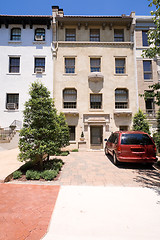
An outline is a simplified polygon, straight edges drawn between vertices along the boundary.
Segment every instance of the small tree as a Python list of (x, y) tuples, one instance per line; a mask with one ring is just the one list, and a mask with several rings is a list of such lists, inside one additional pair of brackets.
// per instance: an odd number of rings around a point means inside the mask
[(67, 126), (66, 119), (64, 113), (60, 112), (59, 116), (58, 114), (58, 119), (60, 128), (59, 139), (59, 148), (65, 147), (69, 145), (70, 136), (69, 131), (68, 124)]
[(139, 109), (138, 113), (135, 114), (133, 118), (133, 130), (136, 131), (142, 131), (147, 133), (150, 134), (149, 127), (149, 125), (145, 116), (142, 111), (142, 110)]
[(45, 86), (44, 87), (42, 83), (36, 82), (31, 85), (30, 91), (29, 89), (30, 98), (25, 104), (23, 129), (21, 129), (20, 134), (19, 146), (20, 152), (19, 157), (20, 161), (24, 161), (30, 159), (36, 162), (39, 162), (42, 168), (44, 154), (52, 154), (56, 152), (59, 147), (59, 136), (60, 130), (57, 113), (56, 109), (55, 109), (53, 100), (50, 97), (50, 93)]
[(153, 134), (153, 138), (156, 144), (156, 146), (158, 150), (159, 153), (160, 151), (160, 107), (157, 114), (157, 131)]

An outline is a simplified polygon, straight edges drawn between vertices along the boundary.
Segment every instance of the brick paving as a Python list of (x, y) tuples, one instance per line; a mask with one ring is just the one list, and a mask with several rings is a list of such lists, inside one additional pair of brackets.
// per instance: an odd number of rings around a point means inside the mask
[(0, 184), (0, 240), (38, 240), (42, 238), (47, 231), (47, 230), (53, 210), (58, 194), (59, 190), (59, 186), (40, 186), (32, 185), (4, 184)]
[(112, 157), (105, 156), (104, 152), (95, 151), (93, 152), (79, 152), (75, 153), (73, 152), (66, 157), (61, 157), (65, 163), (57, 181), (45, 182), (33, 181), (21, 182), (21, 184), (15, 184), (19, 181), (13, 181), (12, 184), (4, 183), (0, 184), (0, 240), (40, 240), (45, 234), (47, 230), (57, 197), (59, 192), (60, 186), (66, 185), (85, 186), (114, 186), (137, 187), (147, 187), (152, 189), (159, 193), (160, 181), (160, 173), (152, 168), (133, 164), (124, 164), (118, 167), (112, 163)]
[(65, 163), (61, 174), (59, 179), (54, 184), (67, 185), (73, 185), (106, 186), (110, 185), (136, 187), (140, 186), (144, 187), (155, 188), (160, 187), (160, 173), (155, 170), (151, 167), (143, 165), (131, 164), (123, 164), (118, 167), (113, 164), (111, 156), (105, 156), (104, 152), (93, 152), (79, 152), (75, 153), (73, 152), (63, 159)]

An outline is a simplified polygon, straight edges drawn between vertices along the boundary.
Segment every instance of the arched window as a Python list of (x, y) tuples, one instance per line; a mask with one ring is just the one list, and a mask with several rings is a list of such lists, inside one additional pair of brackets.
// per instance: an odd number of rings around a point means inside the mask
[(76, 108), (77, 98), (77, 93), (76, 89), (64, 89), (63, 92), (63, 108)]
[(35, 31), (35, 40), (38, 41), (45, 41), (45, 29), (43, 28), (37, 28)]
[(11, 40), (20, 41), (21, 39), (21, 29), (19, 28), (12, 28), (11, 31)]
[(120, 108), (125, 109), (123, 108), (128, 108), (128, 90), (126, 89), (116, 89), (115, 92), (115, 108), (119, 108), (118, 109)]

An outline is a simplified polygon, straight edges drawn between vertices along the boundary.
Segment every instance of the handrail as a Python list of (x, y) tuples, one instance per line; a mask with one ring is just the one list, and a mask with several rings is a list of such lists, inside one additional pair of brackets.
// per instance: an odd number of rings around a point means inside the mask
[(8, 140), (10, 141), (12, 139), (16, 132), (16, 130), (20, 130), (22, 127), (22, 122), (18, 120), (14, 120), (9, 127), (3, 128), (5, 129), (0, 129), (0, 140)]

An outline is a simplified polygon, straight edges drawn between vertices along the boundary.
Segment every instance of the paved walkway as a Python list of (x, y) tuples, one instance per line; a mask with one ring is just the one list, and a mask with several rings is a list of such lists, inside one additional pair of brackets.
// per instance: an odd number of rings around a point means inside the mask
[(2, 151), (0, 151), (0, 182), (4, 182), (7, 177), (16, 170), (22, 165), (25, 163), (23, 163), (18, 161), (17, 158), (19, 152), (18, 148), (16, 148), (14, 149)]
[[(14, 184), (21, 182), (15, 181), (11, 183), (0, 184), (0, 240), (38, 240), (42, 238), (47, 231), (47, 226), (49, 226), (48, 232), (44, 239), (45, 240), (122, 240), (134, 239), (139, 240), (153, 239), (158, 240), (160, 235), (160, 229), (158, 225), (160, 217), (160, 175), (155, 169), (126, 164), (117, 168), (112, 162), (112, 158), (105, 156), (103, 152), (80, 152), (76, 153), (72, 153), (66, 157), (62, 157), (65, 163), (62, 171), (58, 180), (53, 182), (36, 182), (31, 181), (19, 184)], [(0, 176), (16, 170), (16, 164), (22, 164), (17, 161), (18, 149), (5, 151), (0, 152)], [(51, 223), (49, 224), (52, 211), (53, 211)], [(12, 164), (15, 167), (11, 168)], [(55, 204), (55, 210), (53, 210)]]
[(0, 240), (38, 240), (42, 238), (47, 230), (59, 190), (59, 186), (43, 186), (29, 185), (7, 184), (2, 184), (1, 182), (0, 187)]

